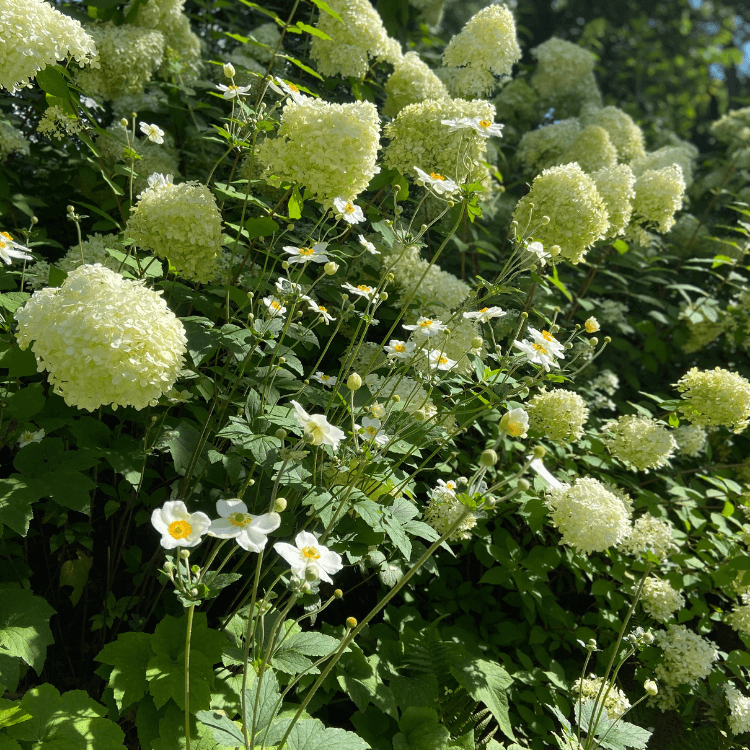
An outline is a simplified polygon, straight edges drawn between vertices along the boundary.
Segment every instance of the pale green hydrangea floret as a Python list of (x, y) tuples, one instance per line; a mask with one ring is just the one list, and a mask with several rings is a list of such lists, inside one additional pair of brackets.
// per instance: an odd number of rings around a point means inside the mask
[(538, 95), (525, 78), (516, 78), (505, 85), (493, 100), (497, 109), (497, 116), (501, 121), (516, 120), (526, 123), (535, 122), (541, 118), (541, 108)]
[(462, 69), (467, 68), (482, 75), (471, 80), (464, 80), (462, 94), (476, 97), (485, 95), (491, 91), (495, 85), (493, 74), (499, 76), (510, 75), (513, 65), (521, 58), (521, 51), (516, 38), (515, 22), (511, 11), (503, 5), (490, 5), (480, 11), (469, 20), (460, 33), (453, 37), (446, 48), (443, 57), (443, 66)]
[(628, 165), (619, 164), (614, 166), (594, 172), (591, 176), (606, 207), (610, 226), (607, 235), (608, 239), (623, 234), (630, 221), (633, 208), (632, 204), (635, 197), (634, 183), (636, 179)]
[(634, 174), (639, 177), (649, 170), (659, 170), (676, 165), (680, 167), (686, 186), (692, 184), (694, 164), (697, 154), (689, 148), (690, 144), (674, 145), (662, 147), (656, 151), (647, 153), (632, 160), (631, 165)]
[(718, 140), (731, 146), (746, 146), (750, 141), (750, 107), (747, 107), (729, 111), (711, 125), (711, 129), (712, 133)]
[(668, 231), (675, 223), (674, 215), (681, 207), (686, 186), (681, 169), (677, 164), (657, 170), (647, 170), (638, 177), (634, 185), (635, 197), (633, 204), (633, 216), (636, 221), (646, 224), (662, 234)]
[(630, 533), (619, 545), (619, 549), (626, 554), (637, 556), (648, 552), (663, 560), (673, 551), (678, 549), (673, 540), (673, 527), (669, 522), (658, 519), (648, 513), (636, 520)]
[(602, 108), (587, 107), (583, 109), (580, 116), (583, 123), (587, 125), (599, 125), (608, 132), (609, 137), (617, 152), (619, 162), (629, 162), (634, 159), (644, 156), (644, 136), (642, 130), (626, 112), (614, 106), (609, 106)]
[(679, 380), (675, 387), (682, 393), (683, 403), (678, 409), (691, 423), (706, 427), (727, 426), (737, 433), (742, 432), (750, 419), (750, 382), (737, 373), (717, 367), (713, 370), (700, 370), (694, 367)]
[(334, 104), (310, 98), (299, 104), (289, 101), (283, 109), (281, 123), (276, 137), (267, 139), (259, 148), (258, 157), (268, 173), (276, 178), (306, 186), (310, 195), (328, 208), (337, 196), (352, 201), (365, 189), (374, 175), (379, 171), (377, 160), (380, 132), (378, 112), (372, 103), (363, 101), (346, 104)]
[(696, 424), (689, 424), (687, 425), (680, 425), (675, 432), (674, 436), (677, 443), (679, 453), (686, 456), (693, 457), (699, 456), (705, 448), (707, 437), (706, 429)]
[(528, 166), (538, 171), (558, 164), (561, 156), (566, 150), (572, 146), (581, 131), (581, 124), (577, 118), (569, 118), (525, 133), (518, 144), (517, 157)]
[(726, 683), (725, 688), (726, 697), (730, 712), (728, 719), (729, 728), (734, 735), (750, 732), (750, 699), (741, 693), (735, 686), (730, 683)]
[(178, 274), (187, 279), (203, 283), (211, 280), (216, 275), (216, 260), (222, 250), (222, 231), (221, 216), (214, 197), (209, 189), (197, 182), (188, 182), (177, 185), (171, 184), (151, 187), (142, 193), (136, 206), (132, 208), (125, 234), (139, 246), (152, 250), (157, 257), (169, 259)]
[(13, 152), (28, 155), (30, 147), (29, 142), (23, 134), (23, 133), (8, 122), (0, 121), (0, 162), (4, 161)]
[(313, 35), (310, 51), (311, 58), (315, 61), (318, 71), (325, 76), (338, 76), (363, 78), (368, 69), (370, 57), (394, 63), (400, 59), (402, 52), (399, 43), (388, 36), (379, 14), (368, 0), (330, 0), (328, 6), (339, 14), (341, 21), (321, 10), (316, 27), (331, 38), (327, 40)]
[(417, 103), (427, 99), (438, 99), (448, 97), (448, 91), (445, 85), (437, 76), (427, 64), (422, 61), (417, 53), (412, 51), (405, 54), (402, 59), (394, 63), (394, 71), (385, 83), (385, 91), (388, 96), (383, 109), (383, 115), (394, 117), (407, 105)]
[(538, 61), (537, 69), (532, 79), (532, 83), (542, 96), (552, 97), (567, 93), (572, 89), (585, 77), (593, 72), (595, 61), (594, 54), (576, 44), (553, 37), (531, 50)]
[(597, 125), (588, 125), (582, 129), (571, 144), (559, 158), (558, 163), (563, 164), (577, 162), (584, 171), (588, 173), (595, 172), (602, 169), (614, 167), (617, 162), (617, 151), (611, 142), (607, 130)]
[(731, 626), (735, 630), (745, 635), (750, 635), (750, 594), (742, 594), (742, 605), (736, 605), (731, 613), (725, 617), (725, 622)]
[[(604, 704), (606, 715), (609, 719), (613, 720), (621, 717), (630, 709), (631, 705), (627, 697), (620, 689), (613, 685), (607, 694)], [(603, 682), (603, 678), (590, 674), (588, 678), (578, 679), (574, 682), (573, 691), (577, 702), (580, 697), (584, 703), (588, 700), (596, 700)]]
[(12, 92), (27, 85), (30, 79), (34, 78), (39, 71), (70, 56), (74, 58), (80, 67), (87, 65), (98, 66), (96, 43), (84, 30), (80, 22), (56, 10), (51, 3), (40, 0), (4, 0), (0, 10), (0, 87)]
[(110, 100), (123, 95), (140, 94), (156, 69), (160, 66), (164, 55), (165, 37), (160, 31), (141, 28), (127, 24), (116, 26), (112, 22), (87, 24), (86, 29), (95, 41), (99, 55), (99, 69), (86, 68), (77, 74), (77, 83), (88, 94)]
[(646, 613), (658, 621), (664, 622), (670, 618), (674, 612), (684, 607), (685, 601), (680, 592), (672, 587), (668, 581), (654, 577), (648, 577), (644, 583), (642, 591), (641, 603)]
[(605, 433), (602, 438), (611, 454), (635, 470), (645, 471), (663, 466), (675, 452), (677, 445), (670, 431), (656, 420), (638, 415), (625, 415), (605, 425)]
[(587, 554), (596, 551), (603, 551), (621, 541), (627, 536), (631, 529), (630, 518), (632, 510), (632, 501), (626, 494), (613, 491), (594, 478), (586, 477), (576, 479), (573, 485), (564, 484), (559, 488), (551, 488), (547, 490), (546, 504), (550, 511), (550, 519), (562, 534), (561, 544), (565, 544)]
[(577, 440), (583, 435), (583, 428), (589, 416), (589, 411), (583, 398), (573, 391), (562, 389), (556, 389), (549, 391), (543, 390), (528, 402), (527, 409), (530, 427), (542, 433), (551, 440), (558, 442), (569, 442)]
[(92, 411), (104, 405), (129, 406), (140, 409), (152, 404), (173, 386), (182, 368), (186, 349), (186, 339), (183, 325), (169, 309), (160, 294), (147, 289), (142, 283), (128, 280), (100, 265), (84, 265), (72, 271), (61, 287), (44, 289), (35, 293), (14, 315), (19, 323), (17, 339), (22, 350), (31, 345), (39, 372), (48, 371), (50, 382), (55, 392), (63, 397), (68, 405)]
[[(430, 499), (424, 511), (424, 520), (429, 525), (441, 536), (446, 533), (449, 529), (458, 519), (465, 509), (461, 502), (457, 499), (455, 491), (442, 486), (437, 487), (430, 492)], [(449, 538), (448, 541), (459, 541), (471, 538), (471, 530), (477, 525), (476, 517), (470, 512)]]
[(384, 165), (412, 178), (416, 166), (428, 173), (434, 172), (454, 180), (460, 184), (481, 180), (486, 174), (486, 169), (482, 163), (485, 159), (487, 140), (469, 128), (454, 130), (442, 124), (442, 120), (463, 118), (478, 119), (494, 122), (495, 110), (493, 105), (483, 100), (470, 101), (449, 99), (430, 99), (404, 107), (392, 123), (385, 126), (384, 135), (391, 140), (384, 152)]
[[(519, 232), (529, 232), (547, 248), (557, 244), (561, 249), (561, 256), (573, 263), (580, 262), (594, 242), (606, 236), (609, 226), (607, 210), (592, 178), (584, 173), (577, 163), (547, 169), (534, 179), (530, 192), (518, 202), (513, 217), (518, 222)], [(549, 217), (549, 223), (541, 223), (544, 216)]]
[[(655, 635), (655, 643), (663, 651), (663, 663), (655, 667), (655, 674), (660, 685), (673, 688), (683, 684), (693, 685), (709, 676), (719, 655), (716, 644), (692, 632), (684, 625), (671, 624), (666, 630), (658, 631)], [(658, 693), (654, 702), (662, 706)], [(667, 694), (666, 701), (670, 700)]]

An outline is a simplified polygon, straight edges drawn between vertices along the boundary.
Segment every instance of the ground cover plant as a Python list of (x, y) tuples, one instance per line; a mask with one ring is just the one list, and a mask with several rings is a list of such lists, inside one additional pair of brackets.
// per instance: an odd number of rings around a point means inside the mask
[[(706, 52), (672, 96), (627, 98), (628, 70), (609, 75), (617, 17), (580, 18), (579, 33), (538, 36), (537, 3), (370, 2), (363, 0), (187, 3), (183, 0), (5, 1), (0, 6), (0, 434), (3, 472), (0, 481), (0, 750), (239, 748), (374, 750), (741, 748), (750, 743), (750, 462), (746, 431), (750, 418), (750, 293), (748, 286), (750, 107), (712, 78), (710, 98), (719, 112), (692, 110), (684, 91), (702, 90), (709, 64), (737, 65), (738, 15), (687, 5), (677, 29)], [(657, 7), (650, 26), (633, 13), (632, 32), (645, 51), (630, 73), (641, 83), (681, 65), (669, 39), (654, 47), (651, 27), (671, 28), (672, 18)], [(549, 13), (583, 13), (577, 3), (556, 2)]]

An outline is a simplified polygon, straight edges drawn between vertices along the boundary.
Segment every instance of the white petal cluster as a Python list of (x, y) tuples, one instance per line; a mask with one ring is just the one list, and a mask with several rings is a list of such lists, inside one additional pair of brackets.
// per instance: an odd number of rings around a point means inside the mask
[(495, 85), (493, 74), (499, 76), (510, 75), (513, 65), (521, 58), (521, 51), (516, 38), (515, 21), (511, 12), (505, 5), (490, 5), (480, 11), (469, 20), (459, 34), (453, 37), (444, 51), (443, 66), (465, 69), (476, 74), (473, 78), (474, 84), (465, 78), (461, 88), (466, 96), (480, 97), (493, 90)]
[(684, 402), (678, 410), (691, 422), (704, 427), (721, 426), (728, 426), (736, 433), (743, 431), (750, 420), (750, 382), (737, 373), (717, 367), (713, 370), (700, 370), (694, 367), (679, 380), (675, 387), (681, 392)]
[(442, 120), (466, 118), (474, 120), (478, 118), (494, 123), (495, 113), (494, 106), (488, 102), (480, 100), (470, 102), (460, 99), (427, 99), (422, 102), (404, 107), (392, 123), (385, 126), (384, 135), (391, 140), (384, 152), (384, 163), (386, 167), (395, 169), (405, 176), (413, 176), (414, 165), (429, 173), (434, 172), (450, 178), (461, 184), (482, 179), (486, 171), (484, 165), (487, 143), (486, 139), (469, 128), (454, 130), (443, 124)]
[(578, 134), (575, 139), (559, 158), (557, 163), (562, 164), (577, 162), (584, 171), (588, 173), (614, 167), (617, 162), (617, 151), (611, 141), (607, 131), (598, 125), (587, 125)]
[(644, 416), (634, 415), (625, 415), (612, 422), (607, 423), (602, 438), (611, 454), (635, 470), (645, 471), (663, 466), (675, 452), (677, 444), (670, 431), (656, 420)]
[(103, 405), (130, 406), (142, 409), (173, 387), (183, 365), (186, 341), (183, 325), (169, 309), (160, 295), (99, 265), (85, 265), (72, 271), (61, 287), (44, 289), (35, 293), (14, 315), (20, 324), (16, 339), (23, 350), (31, 344), (39, 372), (47, 370), (54, 391), (63, 397), (68, 405), (92, 411)]
[(642, 590), (641, 603), (646, 613), (662, 623), (668, 620), (674, 612), (684, 607), (685, 601), (680, 592), (672, 587), (668, 581), (654, 577), (648, 577), (645, 582)]
[[(441, 536), (447, 532), (466, 509), (457, 498), (453, 482), (440, 484), (430, 492), (430, 499), (424, 511), (424, 520)], [(476, 517), (470, 512), (447, 541), (459, 541), (471, 538), (471, 530), (477, 525)]]
[(616, 494), (594, 478), (585, 477), (576, 479), (573, 485), (564, 484), (559, 488), (548, 488), (545, 502), (550, 510), (550, 517), (553, 525), (559, 529), (562, 535), (561, 544), (567, 544), (587, 554), (596, 551), (603, 551), (619, 542), (627, 536), (631, 529), (630, 521), (632, 502), (630, 498), (623, 493)]
[(555, 389), (548, 391), (543, 389), (528, 402), (527, 407), (530, 427), (542, 433), (551, 440), (558, 442), (567, 442), (578, 440), (583, 434), (583, 427), (589, 417), (589, 411), (583, 398), (575, 392), (564, 389)]
[(750, 635), (750, 596), (743, 594), (742, 597), (743, 604), (735, 606), (732, 612), (726, 616), (725, 621), (735, 630), (745, 635)]
[(735, 686), (730, 683), (726, 683), (725, 688), (725, 692), (727, 701), (730, 711), (728, 718), (729, 727), (734, 735), (750, 732), (750, 699), (742, 694)]
[(346, 104), (334, 104), (310, 98), (301, 104), (290, 101), (283, 109), (281, 123), (276, 137), (267, 139), (259, 148), (258, 157), (268, 173), (276, 178), (304, 185), (312, 196), (329, 208), (337, 196), (351, 201), (364, 190), (379, 168), (376, 164), (380, 133), (378, 111), (372, 103), (364, 101)]
[(614, 166), (594, 172), (591, 176), (608, 212), (609, 226), (607, 233), (608, 239), (623, 234), (630, 221), (633, 209), (632, 203), (635, 197), (634, 185), (636, 178), (628, 165), (619, 164)]
[(445, 85), (426, 63), (422, 61), (417, 52), (412, 51), (407, 53), (395, 63), (393, 72), (386, 82), (385, 91), (388, 97), (383, 108), (383, 114), (390, 117), (395, 117), (406, 105), (418, 103), (427, 99), (436, 99), (447, 98), (449, 94)]
[(12, 153), (29, 154), (29, 142), (22, 132), (9, 123), (4, 121), (0, 121), (0, 162), (2, 162)]
[(282, 542), (274, 543), (274, 548), (279, 555), (290, 564), (292, 574), (301, 579), (306, 579), (310, 574), (328, 583), (333, 583), (331, 576), (339, 572), (343, 567), (343, 561), (341, 556), (319, 543), (317, 538), (309, 532), (301, 531), (296, 536), (294, 545)]
[(154, 186), (141, 193), (139, 203), (132, 209), (126, 230), (127, 236), (135, 241), (137, 245), (152, 250), (157, 257), (169, 259), (179, 275), (187, 279), (202, 282), (210, 281), (216, 275), (216, 260), (222, 248), (221, 217), (213, 195), (208, 188), (197, 182), (188, 182), (177, 185)]
[(586, 125), (598, 125), (606, 130), (612, 143), (616, 149), (618, 161), (627, 162), (644, 156), (644, 136), (641, 129), (626, 112), (614, 106), (609, 106), (602, 108), (585, 107), (581, 113), (581, 120)]
[(88, 94), (110, 100), (123, 95), (131, 95), (143, 93), (145, 86), (161, 63), (164, 55), (165, 37), (160, 31), (140, 28), (129, 24), (116, 25), (111, 22), (87, 24), (86, 30), (95, 41), (99, 57), (99, 69), (87, 68), (77, 74), (77, 84)]
[[(521, 231), (530, 228), (534, 237), (546, 247), (557, 245), (561, 248), (561, 256), (573, 263), (580, 262), (594, 242), (606, 236), (609, 226), (607, 210), (592, 178), (584, 173), (578, 164), (574, 163), (547, 169), (534, 179), (530, 192), (519, 201), (513, 214)], [(545, 215), (551, 220), (545, 224), (541, 223)]]
[(635, 197), (633, 204), (634, 220), (646, 224), (662, 234), (666, 232), (675, 224), (674, 215), (681, 207), (684, 193), (686, 187), (681, 168), (675, 164), (658, 170), (647, 170), (638, 177), (634, 185)]
[(375, 58), (394, 63), (400, 59), (402, 53), (399, 43), (388, 36), (379, 14), (368, 0), (331, 0), (328, 4), (330, 8), (339, 14), (341, 22), (329, 14), (321, 11), (316, 27), (331, 38), (327, 40), (313, 35), (310, 51), (311, 58), (315, 61), (318, 71), (325, 76), (337, 76), (363, 78), (368, 69), (369, 58)]
[(695, 424), (690, 424), (686, 425), (680, 425), (674, 433), (674, 437), (677, 443), (679, 454), (692, 457), (698, 457), (703, 451), (705, 447), (707, 438), (707, 434), (705, 429), (699, 425)]
[[(604, 703), (604, 707), (608, 718), (612, 720), (619, 718), (630, 709), (631, 704), (624, 692), (612, 684)], [(576, 703), (581, 698), (584, 703), (588, 700), (596, 700), (603, 682), (603, 678), (590, 674), (588, 678), (578, 679), (574, 682), (573, 691), (576, 697)]]
[(553, 97), (566, 94), (575, 88), (578, 83), (588, 75), (593, 73), (595, 59), (592, 53), (573, 43), (558, 38), (552, 37), (531, 51), (538, 61), (537, 69), (532, 79), (532, 83), (542, 96)]
[(4, 0), (0, 9), (0, 87), (13, 91), (24, 86), (48, 65), (54, 66), (58, 60), (63, 60), (69, 55), (76, 59), (80, 67), (88, 64), (98, 66), (95, 42), (84, 30), (79, 22), (54, 9), (53, 5), (42, 0)]
[(660, 520), (649, 514), (645, 514), (634, 522), (632, 530), (619, 545), (619, 549), (623, 552), (634, 556), (649, 552), (655, 555), (661, 560), (665, 559), (672, 551), (678, 549), (673, 540), (673, 527), (669, 522)]
[(686, 186), (690, 185), (693, 181), (692, 177), (696, 159), (698, 155), (691, 143), (685, 143), (681, 145), (664, 146), (656, 151), (647, 153), (632, 160), (630, 165), (634, 173), (638, 177), (648, 170), (658, 170), (675, 165), (680, 167)]
[[(685, 626), (672, 624), (666, 630), (655, 632), (655, 643), (663, 651), (663, 662), (654, 669), (659, 683), (669, 687), (676, 687), (682, 684), (693, 684), (708, 677), (713, 668), (713, 664), (719, 657), (718, 649), (715, 643), (694, 633)], [(655, 703), (660, 704), (658, 695)]]
[(581, 131), (581, 124), (577, 118), (569, 118), (526, 132), (523, 136), (518, 146), (517, 155), (528, 167), (538, 171), (558, 164), (561, 156), (575, 141)]

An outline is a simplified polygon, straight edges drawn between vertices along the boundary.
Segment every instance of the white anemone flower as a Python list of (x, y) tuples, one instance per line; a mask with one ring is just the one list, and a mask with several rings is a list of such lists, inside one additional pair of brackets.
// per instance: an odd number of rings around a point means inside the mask
[[(530, 463), (530, 468), (534, 471), (553, 488), (558, 489), (562, 488), (563, 484), (552, 475), (544, 465), (541, 459), (535, 457)], [(531, 456), (527, 457), (531, 459)]]
[(526, 355), (529, 362), (540, 365), (547, 371), (552, 367), (560, 367), (554, 360), (554, 354), (549, 347), (539, 343), (527, 340), (519, 341), (515, 340), (513, 345), (518, 348)]
[(440, 320), (432, 319), (421, 316), (415, 325), (403, 325), (402, 327), (407, 330), (412, 331), (427, 338), (431, 338), (446, 330), (447, 326), (443, 324)]
[(147, 181), (149, 188), (154, 189), (173, 186), (173, 175), (171, 174), (152, 173), (148, 178)]
[(44, 429), (41, 429), (36, 432), (29, 430), (22, 432), (19, 437), (18, 444), (19, 448), (22, 448), (27, 445), (33, 443), (38, 443), (44, 438), (46, 433)]
[(440, 350), (430, 350), (428, 353), (428, 360), (430, 367), (440, 370), (447, 371), (452, 369), (456, 366), (457, 362), (449, 358)]
[(309, 262), (324, 263), (328, 262), (329, 258), (325, 253), (328, 243), (326, 242), (317, 243), (311, 247), (303, 247), (299, 248), (292, 246), (286, 246), (282, 249), (291, 256), (287, 259), (290, 264), (305, 263)]
[(263, 297), (263, 302), (266, 306), (271, 317), (276, 317), (284, 314), (288, 310), (277, 297), (273, 296)]
[(166, 502), (162, 508), (157, 508), (152, 512), (151, 521), (153, 526), (162, 536), (159, 544), (166, 549), (172, 549), (178, 547), (195, 547), (200, 543), (203, 535), (207, 533), (211, 525), (211, 521), (205, 513), (201, 512), (189, 513), (183, 501), (175, 500)]
[(223, 93), (223, 98), (228, 100), (239, 96), (246, 95), (251, 90), (251, 86), (239, 86), (232, 84), (228, 85), (222, 84), (217, 84), (216, 88)]
[(16, 259), (31, 260), (30, 250), (26, 247), (16, 242), (10, 234), (6, 232), (0, 232), (0, 259), (8, 265), (12, 265), (12, 259)]
[(263, 551), (267, 541), (267, 535), (277, 529), (281, 522), (280, 514), (273, 512), (260, 515), (255, 515), (248, 513), (246, 504), (240, 499), (230, 499), (217, 501), (217, 511), (221, 518), (212, 521), (208, 533), (213, 536), (223, 539), (234, 538), (239, 546), (246, 551), (259, 553)]
[(416, 347), (416, 343), (409, 341), (404, 341), (392, 339), (388, 344), (384, 346), (384, 350), (388, 353), (388, 356), (407, 361), (411, 359), (414, 355)]
[(380, 251), (377, 250), (375, 245), (367, 240), (363, 235), (358, 235), (358, 240), (361, 245), (370, 253), (374, 255), (381, 255)]
[(285, 81), (278, 77), (274, 77), (269, 83), (269, 87), (278, 94), (284, 96), (288, 96), (297, 104), (303, 104), (310, 100), (310, 97), (304, 95), (296, 85)]
[(438, 478), (437, 483), (438, 486), (430, 491), (430, 495), (440, 494), (445, 495), (449, 495), (452, 497), (456, 497), (457, 482), (454, 480), (450, 480), (446, 481)]
[(363, 284), (358, 285), (355, 287), (347, 282), (344, 282), (341, 287), (354, 294), (365, 298), (371, 301), (376, 300), (380, 297), (376, 292), (376, 288)]
[(312, 376), (312, 379), (320, 383), (325, 386), (330, 387), (334, 386), (337, 382), (337, 377), (325, 374), (319, 371)]
[(480, 117), (472, 118), (463, 117), (459, 118), (442, 120), (441, 123), (447, 126), (452, 130), (457, 130), (469, 128), (472, 129), (485, 139), (491, 136), (502, 136), (503, 124), (497, 124), (489, 120)]
[(164, 132), (157, 124), (148, 124), (145, 122), (140, 122), (140, 131), (147, 136), (148, 140), (157, 144), (164, 144)]
[(437, 195), (449, 195), (459, 190), (459, 185), (454, 181), (436, 172), (427, 173), (415, 166), (414, 168), (418, 175), (418, 182), (426, 187), (431, 188)]
[(530, 253), (536, 255), (538, 261), (542, 267), (546, 264), (546, 260), (550, 257), (550, 253), (544, 250), (544, 247), (542, 243), (538, 241), (534, 241), (527, 244), (526, 250)]
[(529, 420), (527, 412), (522, 408), (515, 408), (505, 413), (501, 419), (499, 425), (500, 429), (505, 431), (510, 437), (526, 437), (527, 432), (529, 425)]
[(296, 419), (302, 427), (306, 436), (312, 444), (317, 446), (323, 444), (330, 445), (335, 452), (338, 449), (339, 443), (345, 436), (344, 432), (338, 428), (329, 424), (325, 415), (310, 415), (302, 408), (298, 402), (293, 400), (291, 403), (294, 409)]
[(349, 224), (354, 224), (364, 222), (365, 218), (361, 207), (342, 197), (338, 197), (333, 200), (333, 204), (336, 212)]
[(547, 330), (540, 331), (530, 326), (528, 328), (528, 332), (537, 344), (540, 344), (549, 349), (556, 358), (564, 358), (564, 345), (562, 344)]
[(331, 316), (326, 307), (320, 305), (314, 301), (310, 299), (308, 299), (309, 310), (318, 314), (322, 319), (327, 326), (329, 322), (336, 320), (333, 316)]
[(463, 317), (466, 319), (474, 319), (480, 322), (487, 322), (492, 319), (501, 317), (507, 314), (501, 307), (494, 306), (492, 307), (485, 307), (477, 311), (463, 313)]
[(387, 444), (389, 439), (382, 429), (382, 423), (379, 418), (374, 418), (363, 417), (361, 426), (355, 425), (355, 429), (362, 434), (365, 439), (372, 441), (381, 446)]
[(343, 568), (342, 557), (318, 542), (317, 538), (309, 532), (300, 531), (295, 538), (295, 546), (288, 543), (281, 542), (274, 544), (274, 549), (290, 565), (293, 575), (304, 580), (308, 569), (316, 570), (320, 579), (328, 583), (333, 583), (330, 576), (339, 572)]
[(281, 296), (299, 296), (299, 298), (305, 301), (309, 301), (310, 299), (307, 295), (303, 294), (303, 287), (299, 284), (295, 283), (284, 277), (279, 277), (275, 283), (275, 287)]

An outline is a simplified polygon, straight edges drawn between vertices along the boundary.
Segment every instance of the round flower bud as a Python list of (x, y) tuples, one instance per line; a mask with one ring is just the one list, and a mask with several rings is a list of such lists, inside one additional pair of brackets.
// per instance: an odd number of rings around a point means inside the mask
[(343, 598), (343, 591), (340, 589), (335, 589), (333, 593), (334, 598), (339, 599)]
[(424, 410), (422, 409), (418, 409), (413, 412), (413, 417), (418, 421), (424, 421), (426, 418), (426, 414)]
[(347, 628), (352, 629), (356, 628), (358, 623), (357, 622), (356, 618), (352, 617), (348, 617), (346, 621), (346, 624)]
[(166, 573), (169, 574), (173, 571), (175, 566), (174, 565), (171, 561), (167, 560), (165, 563), (163, 568)]
[(677, 445), (670, 431), (653, 419), (635, 415), (627, 415), (605, 425), (606, 434), (603, 436), (603, 440), (613, 456), (628, 464), (631, 469), (644, 471), (663, 466), (676, 450)]
[(589, 341), (589, 345), (592, 347), (596, 347), (597, 346), (599, 342), (597, 337), (592, 337)]
[(728, 426), (736, 433), (743, 431), (747, 426), (750, 419), (750, 382), (737, 373), (717, 367), (713, 370), (700, 370), (693, 368), (678, 381), (676, 388), (682, 393), (683, 403), (678, 409), (690, 422), (704, 427), (721, 426)]
[(223, 70), (224, 76), (230, 79), (234, 77), (236, 72), (234, 67), (231, 62), (228, 62), (223, 65)]
[(197, 597), (199, 593), (198, 589), (196, 588), (191, 588), (189, 594), (193, 597)]
[(352, 373), (348, 378), (346, 382), (347, 388), (351, 391), (355, 391), (359, 390), (362, 386), (362, 379), (360, 375), (356, 373)]
[(534, 459), (542, 459), (546, 454), (546, 450), (542, 445), (538, 445), (533, 448), (532, 452)]
[(492, 449), (488, 449), (483, 451), (480, 457), (480, 464), (485, 467), (491, 467), (495, 465), (498, 460), (498, 456), (496, 452)]
[(189, 549), (183, 549), (185, 548), (181, 549), (179, 554), (181, 559), (186, 560), (190, 557), (190, 553), (191, 554)]
[(103, 405), (128, 406), (141, 409), (171, 389), (182, 369), (187, 342), (183, 325), (169, 309), (161, 295), (149, 290), (140, 282), (128, 280), (101, 265), (82, 265), (72, 271), (59, 289), (49, 287), (36, 292), (14, 315), (19, 323), (17, 338), (20, 348), (25, 349), (31, 344), (39, 371), (48, 370), (50, 382), (55, 392), (63, 397), (68, 405), (92, 411)]
[(590, 652), (596, 651), (597, 647), (597, 643), (595, 639), (591, 638), (587, 643), (586, 646), (587, 650), (592, 651)]
[(274, 434), (277, 439), (284, 440), (287, 436), (287, 431), (282, 428), (280, 428), (276, 430)]
[(127, 119), (125, 118), (121, 118), (119, 122), (119, 123), (123, 128), (127, 128), (129, 124)]
[(339, 264), (332, 261), (328, 261), (324, 266), (324, 270), (326, 275), (333, 275), (337, 272), (339, 268)]
[(525, 492), (529, 490), (531, 485), (526, 479), (520, 478), (517, 483), (516, 486), (519, 491)]
[(305, 580), (312, 583), (320, 578), (320, 569), (316, 564), (312, 563), (308, 563), (305, 569)]
[(283, 512), (287, 507), (287, 500), (283, 497), (277, 497), (274, 502), (274, 506), (273, 508), (274, 512), (279, 513)]
[(483, 345), (484, 342), (482, 337), (478, 336), (472, 338), (470, 342), (472, 349), (480, 349)]
[(379, 296), (382, 301), (386, 301), (387, 300), (389, 295), (388, 294), (387, 292), (383, 291), (384, 292), (380, 292)]
[(576, 393), (563, 389), (556, 389), (549, 391), (543, 389), (528, 402), (527, 409), (530, 427), (541, 432), (550, 439), (557, 442), (568, 442), (579, 439), (583, 434), (583, 428), (589, 416), (589, 411), (584, 400)]
[(288, 270), (290, 267), (290, 265), (288, 261), (284, 260), (281, 264), (283, 270)]
[(658, 686), (656, 682), (652, 680), (646, 680), (644, 683), (644, 689), (648, 695), (653, 696), (657, 695), (658, 691)]

